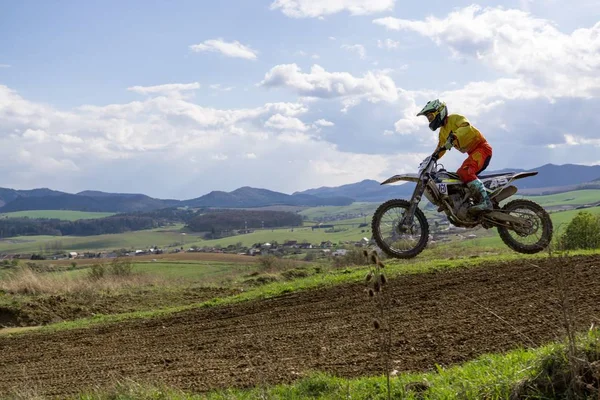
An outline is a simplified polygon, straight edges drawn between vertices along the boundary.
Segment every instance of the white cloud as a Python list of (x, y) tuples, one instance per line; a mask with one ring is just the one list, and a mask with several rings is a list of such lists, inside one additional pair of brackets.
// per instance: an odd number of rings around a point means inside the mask
[(417, 131), (427, 126), (427, 119), (415, 116), (429, 99), (438, 98), (447, 103), (450, 113), (459, 113), (473, 117), (483, 114), (509, 101), (518, 100), (551, 99), (548, 95), (520, 79), (499, 79), (491, 82), (472, 82), (460, 88), (439, 92), (425, 90), (419, 91), (401, 91), (399, 97), (403, 112), (403, 118), (397, 121), (394, 126), (397, 133), (402, 134), (409, 134)]
[[(418, 163), (427, 155), (419, 153), (411, 153), (391, 156), (387, 155), (369, 154), (345, 153), (334, 157), (311, 158), (310, 163), (310, 172), (319, 175), (330, 176), (331, 182), (328, 186), (332, 186), (344, 182), (356, 182), (365, 179), (364, 176), (371, 177), (367, 179), (384, 179), (394, 174), (413, 171)], [(355, 167), (360, 164), (360, 168)]]
[(286, 131), (276, 137), (276, 141), (284, 143), (297, 145), (301, 144), (305, 145), (313, 141), (313, 136), (311, 135), (299, 132), (294, 132)]
[(379, 48), (392, 49), (398, 49), (400, 46), (400, 42), (396, 41), (393, 40), (388, 38), (384, 41), (380, 40), (377, 41), (377, 45)]
[(296, 118), (282, 115), (280, 114), (275, 114), (268, 119), (265, 124), (265, 127), (281, 130), (286, 130), (305, 131), (309, 129), (302, 121)]
[(577, 146), (584, 145), (589, 146), (600, 147), (600, 139), (591, 139), (571, 134), (564, 134), (564, 142), (550, 145), (556, 147), (563, 145), (572, 146)]
[(308, 112), (308, 109), (305, 103), (284, 103), (280, 102), (278, 103), (268, 103), (264, 106), (268, 111), (273, 112), (279, 113), (288, 116), (297, 116)]
[(0, 64), (0, 68), (10, 68), (11, 66), (12, 65), (6, 64)]
[(200, 84), (197, 82), (183, 84), (181, 83), (170, 84), (166, 84), (153, 86), (135, 86), (127, 88), (127, 90), (140, 94), (147, 95), (153, 95), (158, 94), (162, 95), (176, 97), (182, 97), (184, 92), (192, 91), (200, 88)]
[(303, 96), (322, 98), (341, 98), (345, 110), (352, 106), (357, 104), (363, 99), (376, 103), (380, 101), (392, 102), (397, 99), (397, 90), (393, 80), (388, 76), (382, 73), (367, 72), (362, 78), (358, 78), (346, 72), (328, 72), (318, 65), (314, 65), (309, 73), (302, 73), (300, 68), (295, 64), (276, 65), (266, 74), (264, 79), (260, 84), (266, 87), (284, 87), (294, 90), (298, 95)]
[[(81, 106), (67, 112), (29, 102), (10, 89), (0, 85), (0, 132), (11, 132), (0, 137), (0, 160), (5, 186), (17, 188), (47, 187), (74, 192), (92, 187), (99, 190), (137, 192), (164, 198), (193, 198), (214, 190), (231, 190), (244, 185), (264, 187), (264, 177), (273, 175), (273, 165), (284, 165), (269, 182), (268, 189), (291, 192), (317, 186), (343, 184), (365, 179), (383, 179), (392, 173), (391, 169), (405, 164), (411, 170), (420, 158), (411, 153), (390, 156), (362, 154), (358, 152), (342, 151), (334, 144), (311, 134), (312, 130), (331, 127), (333, 123), (324, 118), (307, 125), (296, 117), (309, 112), (308, 105), (300, 103), (268, 103), (255, 108), (221, 109), (202, 107), (185, 99), (167, 98), (158, 93), (142, 101), (102, 106)], [(139, 179), (140, 174), (165, 183), (160, 185), (149, 185), (147, 179)], [(41, 129), (39, 121), (45, 121)]]
[(270, 7), (273, 10), (281, 9), (284, 15), (295, 18), (305, 18), (309, 17), (316, 18), (345, 11), (347, 11), (352, 15), (363, 15), (392, 10), (396, 0), (275, 0)]
[(330, 127), (336, 125), (332, 122), (324, 119), (320, 119), (314, 122), (314, 124), (318, 126), (325, 127)]
[(43, 130), (27, 129), (23, 134), (23, 138), (28, 139), (30, 139), (37, 142), (45, 142), (48, 138), (48, 134)]
[(220, 38), (218, 39), (207, 40), (202, 43), (189, 46), (191, 51), (198, 52), (218, 52), (228, 57), (242, 58), (252, 60), (257, 60), (257, 52), (249, 47), (244, 45), (237, 41), (231, 42), (227, 42)]
[(65, 134), (61, 134), (57, 135), (57, 140), (62, 143), (69, 144), (80, 144), (84, 143), (83, 139), (79, 137)]
[(349, 109), (354, 107), (360, 104), (360, 99), (356, 97), (347, 97), (342, 100), (342, 103), (343, 107), (341, 110), (342, 113), (346, 113), (350, 110)]
[(356, 44), (354, 45), (342, 45), (341, 48), (349, 51), (357, 53), (361, 59), (365, 59), (366, 57), (366, 51), (364, 46), (360, 44)]
[(449, 49), (455, 57), (467, 57), (476, 59), (497, 70), (522, 79), (554, 96), (573, 96), (580, 97), (600, 95), (600, 21), (590, 28), (580, 28), (568, 34), (562, 32), (550, 21), (532, 16), (522, 10), (495, 8), (485, 8), (473, 5), (451, 13), (445, 18), (428, 17), (424, 20), (407, 20), (390, 17), (375, 19), (373, 22), (393, 30), (411, 30), (431, 39), (438, 45)]
[(234, 89), (234, 87), (228, 86), (223, 86), (220, 84), (213, 84), (209, 85), (210, 88), (217, 91), (226, 91), (224, 92), (230, 91)]

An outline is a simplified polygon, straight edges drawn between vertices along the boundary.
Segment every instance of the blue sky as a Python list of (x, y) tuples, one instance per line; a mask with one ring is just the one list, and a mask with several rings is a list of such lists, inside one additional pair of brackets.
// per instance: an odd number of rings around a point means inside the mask
[[(3, 171), (0, 187), (20, 188), (48, 187), (73, 193), (88, 189), (116, 192), (138, 192), (161, 198), (194, 198), (214, 190), (231, 190), (246, 185), (290, 193), (319, 186), (335, 186), (367, 179), (382, 180), (395, 173), (412, 171), (433, 149), (437, 134), (429, 130), (424, 119), (413, 116), (428, 99), (442, 98), (453, 112), (465, 114), (486, 136), (495, 150), (490, 169), (535, 167), (548, 163), (600, 164), (600, 2), (587, 0), (574, 1), (569, 8), (557, 0), (468, 1), (412, 3), (397, 0), (133, 1), (27, 1), (15, 2), (0, 0), (0, 165)], [(457, 168), (465, 155), (452, 151), (442, 160), (447, 168)]]

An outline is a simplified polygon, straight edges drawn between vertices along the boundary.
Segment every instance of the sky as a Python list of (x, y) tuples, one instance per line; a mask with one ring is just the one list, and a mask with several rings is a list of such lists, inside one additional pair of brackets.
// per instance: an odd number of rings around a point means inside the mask
[[(438, 133), (429, 130), (425, 117), (415, 117), (427, 101), (438, 98), (447, 103), (449, 112), (463, 114), (482, 132), (494, 149), (489, 169), (534, 168), (548, 163), (600, 165), (600, 3), (596, 0), (572, 0), (567, 8), (562, 0), (452, 1), (411, 2), (399, 0), (197, 0), (157, 1), (0, 0), (0, 187), (22, 189), (45, 187), (72, 193), (87, 190), (142, 194), (165, 199), (192, 199), (216, 190), (231, 191), (244, 185), (287, 193), (325, 186), (336, 186), (372, 179), (380, 181), (399, 173), (415, 172), (420, 162), (434, 150)], [(453, 149), (440, 160), (447, 169), (457, 169), (466, 156)]]

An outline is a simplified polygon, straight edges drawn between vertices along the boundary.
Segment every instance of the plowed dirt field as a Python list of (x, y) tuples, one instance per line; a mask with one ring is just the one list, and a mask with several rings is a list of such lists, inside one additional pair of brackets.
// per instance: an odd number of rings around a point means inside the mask
[[(107, 386), (120, 377), (153, 383), (160, 382), (197, 392), (234, 386), (238, 387), (289, 382), (312, 370), (326, 371), (344, 377), (380, 374), (376, 335), (371, 320), (376, 311), (362, 284), (350, 284), (224, 307), (189, 311), (163, 318), (45, 334), (29, 334), (12, 337), (0, 336), (0, 395), (29, 388), (50, 397), (77, 393), (89, 387)], [(436, 364), (447, 365), (466, 361), (484, 353), (505, 351), (522, 346), (534, 346), (563, 337), (554, 264), (557, 260), (542, 260), (535, 267), (526, 261), (490, 264), (475, 268), (407, 276), (391, 280), (385, 288), (394, 298), (390, 312), (393, 328), (393, 366), (400, 371), (422, 371), (434, 368)], [(572, 257), (566, 264), (566, 280), (575, 323), (579, 329), (585, 329), (593, 322), (600, 323), (600, 256)]]

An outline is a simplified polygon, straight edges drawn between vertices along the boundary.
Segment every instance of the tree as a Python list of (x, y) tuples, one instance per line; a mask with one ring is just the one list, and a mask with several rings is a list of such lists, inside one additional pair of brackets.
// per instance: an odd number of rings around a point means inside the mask
[(582, 249), (594, 249), (600, 247), (600, 217), (592, 214), (586, 211), (582, 211), (577, 214), (569, 224), (561, 238), (560, 243), (562, 248), (567, 250)]

